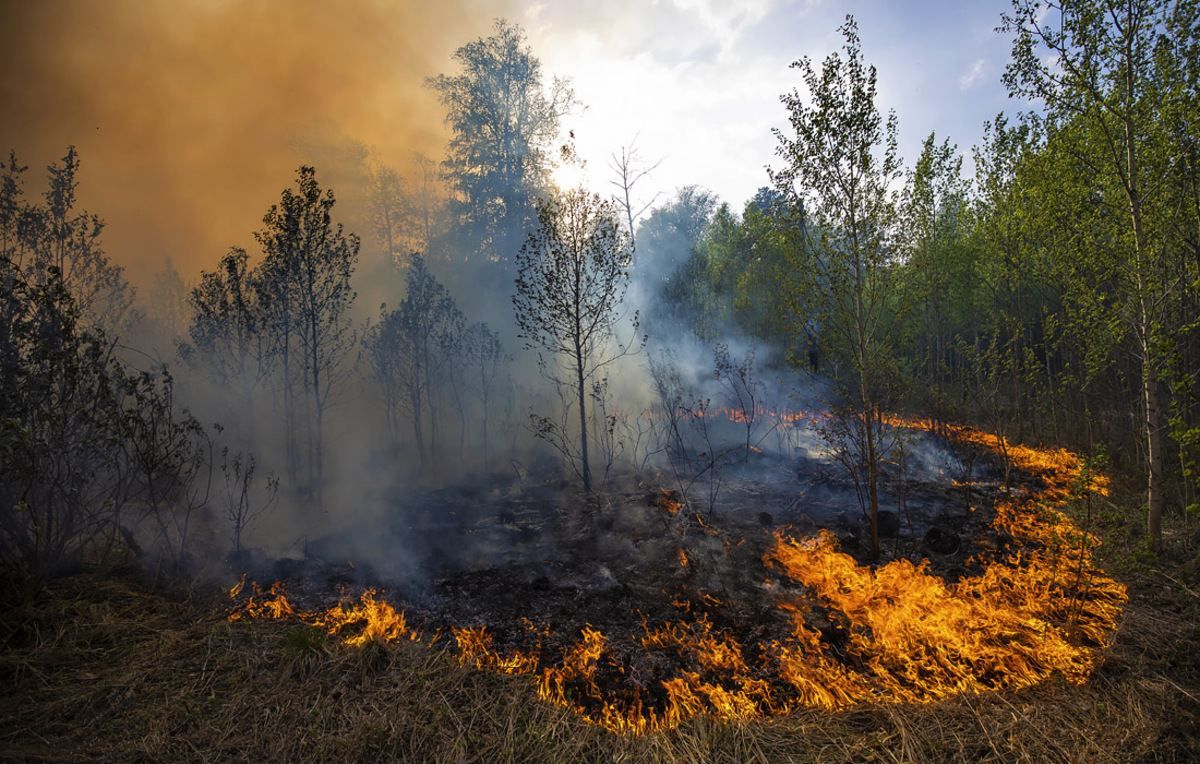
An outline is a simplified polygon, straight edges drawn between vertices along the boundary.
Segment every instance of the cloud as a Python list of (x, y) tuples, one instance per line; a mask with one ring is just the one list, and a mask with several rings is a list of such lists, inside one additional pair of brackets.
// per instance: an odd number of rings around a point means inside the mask
[(770, 0), (674, 0), (676, 7), (685, 12), (694, 15), (708, 34), (719, 46), (722, 55), (727, 54), (738, 42), (743, 32), (761, 21), (771, 10), (774, 3)]
[(965, 91), (970, 89), (976, 85), (982, 78), (986, 72), (986, 61), (981, 58), (976, 60), (966, 72), (960, 77), (959, 82), (960, 90)]

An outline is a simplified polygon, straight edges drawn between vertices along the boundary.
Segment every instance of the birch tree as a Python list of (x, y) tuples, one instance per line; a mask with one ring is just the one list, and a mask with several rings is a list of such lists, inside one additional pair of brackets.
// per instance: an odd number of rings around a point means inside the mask
[[(542, 418), (534, 431), (545, 440), (554, 439), (575, 463), (586, 490), (592, 489), (589, 449), (587, 400), (588, 390), (607, 366), (632, 349), (632, 341), (618, 342), (616, 332), (625, 315), (620, 308), (629, 284), (632, 248), (614, 204), (582, 189), (563, 193), (538, 204), (539, 227), (529, 237), (517, 258), (518, 273), (514, 303), (519, 335), (530, 349), (537, 349), (542, 368), (561, 393), (571, 389), (579, 414), (578, 452), (565, 451), (568, 441), (563, 430), (551, 427), (550, 419)], [(636, 334), (637, 315), (631, 319)]]
[(771, 174), (777, 187), (804, 215), (808, 257), (807, 289), (815, 293), (822, 335), (832, 340), (850, 361), (853, 375), (847, 382), (848, 399), (865, 478), (872, 553), (879, 556), (878, 487), (882, 451), (879, 401), (887, 382), (888, 352), (894, 327), (889, 309), (890, 284), (889, 249), (895, 214), (892, 186), (900, 173), (894, 113), (884, 119), (876, 106), (877, 80), (875, 68), (864, 63), (856, 22), (850, 16), (839, 29), (845, 39), (842, 50), (827, 57), (818, 71), (807, 56), (791, 65), (800, 71), (808, 93), (807, 99), (796, 90), (780, 97), (788, 112), (790, 132), (776, 129), (777, 154), (785, 165)]

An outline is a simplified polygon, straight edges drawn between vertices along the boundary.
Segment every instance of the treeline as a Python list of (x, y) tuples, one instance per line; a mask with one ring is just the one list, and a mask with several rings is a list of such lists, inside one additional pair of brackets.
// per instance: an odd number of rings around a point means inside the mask
[[(518, 432), (505, 338), (479, 318), (502, 309), (511, 321), (515, 255), (537, 219), (536, 201), (552, 191), (548, 182), (560, 114), (574, 102), (570, 89), (558, 80), (548, 88), (520, 29), (500, 20), (492, 36), (464, 46), (456, 56), (463, 74), (429, 81), (444, 101), (455, 138), (441, 167), (419, 159), (419, 177), (407, 180), (387, 166), (366, 166), (366, 151), (345, 149), (339, 170), (357, 179), (350, 208), (337, 211), (369, 233), (369, 267), (361, 273), (363, 242), (335, 219), (336, 196), (320, 184), (314, 167), (302, 166), (254, 234), (257, 252), (234, 248), (191, 283), (167, 263), (143, 302), (101, 246), (102, 219), (75, 207), (79, 159), (74, 149), (48, 168), (48, 190), (40, 201), (26, 198), (23, 167), (13, 155), (0, 169), (0, 565), (6, 593), (30, 590), (48, 577), (83, 565), (133, 562), (172, 574), (197, 562), (194, 520), (202, 515), (209, 537), (223, 524), (229, 550), (240, 552), (247, 532), (284, 496), (290, 510), (330, 511), (324, 492), (347, 477), (329, 474), (331, 442), (380, 474), (380, 484), (419, 475), (429, 478), (453, 460), (457, 471), (491, 467), (493, 444), (503, 443), (509, 456)], [(431, 257), (454, 276), (459, 296), (472, 294), (471, 310), (466, 313), (426, 263)], [(374, 318), (359, 302), (359, 283), (391, 297)], [(464, 458), (469, 427), (483, 441), (479, 459)], [(374, 440), (379, 421), (385, 423), (383, 443)]]
[[(563, 81), (547, 82), (520, 29), (505, 22), (455, 53), (460, 73), (429, 80), (446, 108), (451, 141), (441, 166), (421, 160), (412, 179), (379, 165), (362, 172), (348, 208), (305, 165), (263, 218), (254, 253), (234, 248), (192, 285), (168, 268), (143, 304), (100, 246), (101, 219), (75, 210), (77, 155), (49, 167), (48, 192), (27, 201), (15, 157), (0, 167), (0, 565), (15, 581), (34, 581), (86, 561), (153, 557), (166, 569), (185, 564), (196, 511), (224, 520), (231, 549), (282, 495), (290, 506), (329, 512), (328, 490), (348, 483), (346, 466), (396, 480), (511, 466), (519, 431), (545, 444), (589, 486), (622, 458), (643, 467), (656, 455), (712, 479), (716, 450), (705, 431), (690, 448), (674, 424), (714, 405), (705, 391), (689, 389), (663, 350), (688, 331), (716, 348), (710, 379), (748, 416), (742, 454), (748, 454), (760, 392), (754, 352), (732, 354), (724, 341), (741, 334), (782, 349), (789, 364), (835, 381), (839, 443), (862, 487), (875, 531), (881, 463), (890, 456), (883, 414), (903, 408), (939, 420), (970, 420), (1011, 438), (1070, 445), (1145, 477), (1148, 536), (1159, 545), (1167, 509), (1195, 511), (1200, 458), (1200, 48), (1196, 2), (1137, 0), (1116, 7), (1080, 0), (1046, 16), (1035, 3), (1018, 0), (1001, 25), (1015, 42), (1005, 81), (1013, 95), (1039, 98), (1043, 111), (989, 122), (967, 178), (958, 148), (931, 134), (910, 169), (897, 156), (897, 117), (878, 112), (875, 71), (864, 59), (853, 19), (843, 25), (844, 49), (821, 62), (795, 63), (806, 90), (781, 96), (788, 117), (768, 184), (739, 211), (694, 186), (648, 212), (632, 189), (653, 169), (630, 145), (614, 157), (615, 197), (553, 188), (553, 161), (575, 161), (572, 145), (554, 145), (575, 97)], [(635, 370), (657, 415), (619, 409), (611, 384), (616, 370)], [(511, 360), (519, 345), (539, 360), (528, 391), (518, 391)], [(369, 235), (363, 241), (336, 221), (348, 218)], [(656, 349), (637, 360), (648, 334)], [(366, 152), (349, 152), (360, 171)]]
[[(0, 181), (0, 583), (0, 594), (27, 593), (46, 577), (74, 569), (86, 559), (117, 563), (141, 557), (144, 551), (129, 529), (141, 526), (154, 539), (157, 571), (175, 570), (186, 561), (194, 514), (223, 488), (232, 497), (235, 482), (254, 474), (246, 458), (214, 442), (213, 433), (178, 404), (174, 379), (164, 366), (141, 371), (121, 358), (127, 350), (118, 339), (136, 317), (132, 293), (121, 272), (99, 249), (100, 219), (75, 209), (77, 157), (73, 150), (49, 168), (48, 189), (41, 201), (28, 202), (20, 180), (25, 169), (11, 157)], [(240, 526), (257, 509), (244, 502), (239, 507), (225, 506)]]
[(730, 319), (745, 332), (788, 348), (792, 362), (838, 378), (865, 440), (881, 407), (903, 407), (934, 418), (974, 421), (1011, 438), (1067, 445), (1106, 457), (1125, 474), (1141, 473), (1145, 481), (1147, 529), (1154, 545), (1161, 544), (1163, 512), (1200, 511), (1200, 17), (1195, 2), (1140, 0), (1128, 3), (1070, 2), (1044, 15), (1038, 3), (1018, 0), (1000, 28), (1013, 38), (1013, 55), (1003, 78), (1012, 95), (1039, 99), (1045, 109), (1013, 118), (1001, 114), (985, 126), (983, 142), (972, 149), (974, 177), (964, 177), (962, 152), (931, 133), (911, 169), (902, 171), (895, 157), (895, 115), (881, 116), (874, 107), (875, 70), (864, 62), (854, 23), (844, 26), (845, 48), (822, 63), (797, 62), (811, 95), (784, 95), (791, 128), (780, 132), (774, 181), (738, 212), (691, 188), (649, 216), (639, 232), (639, 258), (679, 260), (661, 287), (668, 306), (702, 337), (716, 337)]

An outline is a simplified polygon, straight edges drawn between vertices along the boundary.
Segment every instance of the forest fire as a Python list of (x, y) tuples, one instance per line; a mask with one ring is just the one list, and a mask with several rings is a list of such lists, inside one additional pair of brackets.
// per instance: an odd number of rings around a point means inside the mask
[[(757, 0), (606, 4), (497, 2), (150, 2), (11, 3), (0, 92), (0, 514), (0, 757), (24, 760), (499, 761), (1200, 761), (1200, 321), (1200, 68), (1200, 1), (1000, 0), (946, 8)], [(1011, 55), (978, 34), (992, 28)]]
[[(647, 616), (626, 625), (629, 636), (586, 625), (573, 636), (557, 632), (553, 624), (522, 619), (522, 638), (501, 642), (487, 625), (449, 626), (460, 662), (482, 670), (534, 677), (542, 700), (566, 707), (613, 732), (637, 734), (670, 728), (697, 714), (732, 720), (783, 714), (802, 708), (837, 710), (860, 704), (929, 702), (960, 694), (1022, 688), (1056, 675), (1076, 684), (1086, 681), (1113, 635), (1126, 597), (1124, 587), (1097, 569), (1091, 555), (1097, 539), (1075, 526), (1059, 507), (1075, 492), (1108, 492), (1104, 476), (1087, 474), (1079, 459), (1068, 452), (1011, 445), (976, 429), (943, 426), (955, 442), (1001, 452), (1041, 486), (997, 498), (992, 528), (1012, 542), (972, 557), (973, 572), (950, 582), (931, 570), (928, 560), (895, 559), (872, 569), (839, 549), (839, 539), (827, 529), (800, 538), (790, 529), (776, 531), (761, 561), (768, 575), (757, 596), (767, 598), (786, 627), (773, 633), (722, 614), (722, 598), (698, 589), (694, 598), (675, 602), (681, 618), (651, 621)], [(293, 607), (279, 582), (264, 591), (252, 583), (246, 596), (240, 582), (229, 593), (238, 603), (228, 618), (288, 619), (307, 623), (352, 647), (373, 640), (439, 643), (440, 630), (426, 638), (374, 588), (332, 607), (307, 610)], [(671, 517), (681, 509), (678, 500), (665, 490), (658, 497)], [(690, 555), (682, 546), (675, 548), (681, 573), (689, 575)], [(891, 424), (928, 429), (929, 423), (895, 420)]]

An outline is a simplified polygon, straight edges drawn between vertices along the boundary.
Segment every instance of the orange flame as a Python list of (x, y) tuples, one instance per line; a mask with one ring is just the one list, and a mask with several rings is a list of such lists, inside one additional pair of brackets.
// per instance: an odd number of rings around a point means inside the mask
[(683, 502), (678, 499), (676, 493), (665, 488), (660, 488), (659, 493), (655, 500), (657, 505), (665, 511), (672, 517), (678, 514), (683, 507)]
[[(542, 665), (539, 650), (502, 652), (495, 647), (493, 635), (483, 626), (452, 628), (460, 662), (480, 669), (535, 677), (541, 699), (570, 709), (616, 733), (637, 734), (666, 729), (702, 713), (729, 720), (790, 713), (801, 708), (840, 709), (863, 703), (929, 702), (957, 694), (1026, 687), (1056, 674), (1076, 683), (1085, 682), (1100, 660), (1100, 650), (1111, 641), (1127, 595), (1124, 587), (1097, 568), (1091, 555), (1099, 540), (1075, 526), (1059, 507), (1081, 491), (1108, 493), (1107, 477), (1085, 473), (1079, 458), (1067, 451), (1012, 445), (993, 435), (964, 427), (940, 427), (954, 439), (1003, 453), (1018, 467), (1041, 478), (1044, 489), (997, 502), (993, 527), (1021, 542), (1018, 550), (977, 559), (981, 572), (949, 584), (929, 571), (928, 563), (897, 560), (872, 570), (837, 549), (837, 539), (827, 531), (801, 540), (778, 533), (763, 562), (806, 588), (811, 596), (779, 602), (791, 625), (787, 638), (750, 646), (714, 626), (703, 612), (682, 601), (689, 620), (642, 626), (641, 650), (672, 653), (678, 660), (675, 675), (652, 678), (656, 693), (609, 689), (602, 672), (624, 671), (610, 657), (606, 635), (589, 626), (554, 665)], [(319, 627), (351, 646), (371, 641), (423, 640), (406, 622), (405, 617), (374, 590), (363, 592), (358, 602), (312, 612), (294, 609), (277, 582), (265, 593), (252, 583), (249, 595), (228, 618), (293, 618)], [(836, 651), (807, 620), (817, 605), (836, 615), (845, 638)], [(664, 490), (657, 503), (673, 515), (682, 505)], [(889, 417), (888, 425), (932, 429), (930, 423)], [(525, 623), (539, 641), (550, 629)], [(244, 578), (228, 592), (235, 599), (244, 594)], [(719, 606), (716, 596), (702, 594), (704, 605)], [(681, 567), (689, 564), (684, 549), (676, 550)]]

